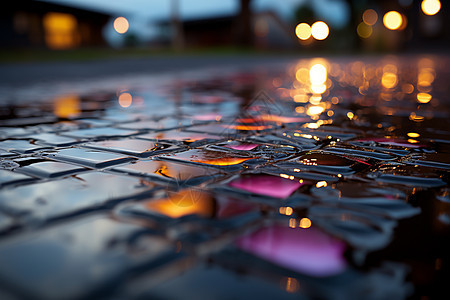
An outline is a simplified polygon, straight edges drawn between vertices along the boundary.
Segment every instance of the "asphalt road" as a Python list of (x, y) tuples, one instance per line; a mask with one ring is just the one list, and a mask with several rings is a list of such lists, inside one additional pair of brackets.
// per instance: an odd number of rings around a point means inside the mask
[(103, 59), (95, 60), (73, 61), (41, 62), (6, 63), (0, 64), (0, 102), (14, 101), (19, 98), (41, 98), (51, 94), (74, 90), (78, 93), (81, 86), (92, 88), (96, 82), (98, 86), (113, 85), (122, 82), (126, 82), (130, 84), (143, 76), (159, 77), (180, 74), (188, 72), (200, 72), (204, 70), (227, 70), (251, 68), (270, 65), (281, 65), (298, 60), (301, 56), (294, 56), (254, 55), (248, 54), (246, 55), (196, 55), (162, 56), (131, 58)]

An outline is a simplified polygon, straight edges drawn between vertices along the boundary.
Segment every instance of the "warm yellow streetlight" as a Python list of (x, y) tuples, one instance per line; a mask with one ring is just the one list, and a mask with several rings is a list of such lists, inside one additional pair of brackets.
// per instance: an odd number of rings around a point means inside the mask
[(299, 39), (303, 40), (304, 41), (310, 38), (311, 36), (311, 26), (305, 23), (299, 23), (295, 29), (295, 33)]
[(383, 23), (385, 27), (391, 30), (395, 30), (399, 29), (402, 25), (403, 21), (402, 15), (398, 12), (396, 11), (390, 11), (384, 15), (383, 19)]
[(441, 4), (439, 0), (423, 0), (421, 4), (422, 11), (427, 15), (433, 15), (437, 14), (440, 10), (441, 8)]
[(305, 23), (301, 23), (296, 26), (295, 32), (298, 38), (302, 40), (306, 40), (310, 38), (311, 36), (311, 28), (309, 24)]
[(119, 33), (119, 34), (123, 34), (127, 32), (129, 28), (129, 23), (127, 19), (123, 17), (119, 17), (114, 20), (114, 24), (113, 24), (115, 31)]
[(316, 21), (311, 27), (311, 33), (313, 37), (317, 40), (323, 40), (327, 38), (329, 34), (329, 28), (327, 24), (325, 22), (321, 21)]

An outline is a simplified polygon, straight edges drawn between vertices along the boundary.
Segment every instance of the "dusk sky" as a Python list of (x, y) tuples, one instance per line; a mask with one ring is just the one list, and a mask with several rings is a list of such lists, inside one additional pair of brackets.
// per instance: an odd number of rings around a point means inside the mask
[[(148, 38), (154, 35), (155, 31), (150, 22), (166, 19), (170, 16), (170, 5), (171, 1), (167, 0), (99, 0), (46, 0), (44, 1), (70, 5), (83, 8), (88, 8), (113, 14), (119, 16), (123, 15), (129, 19), (130, 23), (130, 31), (134, 32), (144, 39)], [(232, 14), (238, 12), (239, 0), (224, 0), (220, 1), (202, 0), (179, 0), (179, 7), (181, 18), (207, 17), (205, 16)], [(320, 18), (337, 27), (342, 26), (346, 21), (348, 17), (348, 9), (345, 1), (339, 0), (317, 0), (312, 2)], [(281, 1), (269, 0), (252, 0), (252, 7), (254, 11), (269, 10), (274, 10), (283, 18), (287, 21), (290, 21), (293, 9), (306, 0), (285, 0)], [(112, 43), (120, 37), (114, 32), (112, 25), (105, 28), (105, 36)]]

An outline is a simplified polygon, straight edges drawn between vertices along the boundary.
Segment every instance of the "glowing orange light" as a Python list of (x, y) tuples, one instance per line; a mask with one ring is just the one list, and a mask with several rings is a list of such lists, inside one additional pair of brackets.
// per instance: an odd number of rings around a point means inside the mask
[(391, 30), (395, 30), (399, 29), (402, 25), (403, 21), (402, 15), (399, 12), (395, 11), (390, 11), (386, 13), (383, 18), (383, 23), (385, 27)]
[(241, 163), (247, 160), (252, 159), (250, 158), (243, 158), (235, 157), (237, 158), (232, 157), (225, 158), (227, 157), (223, 158), (217, 159), (195, 160), (191, 160), (194, 162), (197, 162), (206, 164), (223, 166), (234, 165)]
[(302, 218), (299, 223), (299, 227), (306, 229), (307, 228), (311, 227), (312, 223), (310, 219), (305, 217), (306, 218)]
[(325, 22), (321, 21), (316, 21), (311, 27), (311, 33), (314, 38), (318, 40), (323, 40), (327, 38), (329, 34), (329, 28), (327, 24)]
[(132, 95), (130, 93), (126, 92), (122, 93), (121, 93), (118, 98), (119, 105), (125, 108), (130, 106), (132, 103)]
[(431, 101), (432, 97), (430, 94), (426, 93), (418, 93), (417, 96), (417, 100), (421, 103), (427, 103)]
[(119, 34), (123, 34), (127, 32), (129, 28), (129, 23), (127, 19), (123, 17), (119, 17), (114, 20), (114, 25), (113, 23), (114, 28)]
[(441, 8), (441, 4), (439, 0), (423, 0), (421, 4), (421, 8), (424, 14), (429, 15), (433, 15), (437, 14), (440, 10)]
[(295, 29), (295, 32), (298, 38), (302, 40), (306, 40), (310, 38), (312, 34), (311, 31), (311, 27), (309, 24), (305, 23), (301, 23), (297, 25)]
[(390, 72), (386, 72), (384, 73), (383, 74), (381, 80), (383, 87), (390, 89), (390, 88), (394, 88), (397, 84), (397, 75), (394, 73)]
[(214, 209), (212, 199), (210, 195), (198, 191), (188, 190), (183, 190), (167, 198), (156, 200), (152, 200), (145, 204), (146, 208), (160, 213), (168, 216), (172, 218), (178, 218), (187, 215), (195, 214), (203, 216), (210, 216), (213, 212)]
[(72, 48), (78, 45), (80, 38), (77, 31), (77, 20), (73, 15), (62, 13), (50, 12), (45, 15), (43, 19), (43, 25), (45, 32), (45, 38), (46, 44), (49, 48), (54, 49), (67, 49)]
[(316, 187), (318, 188), (325, 187), (327, 186), (327, 182), (325, 181), (320, 181), (316, 183)]
[(77, 95), (69, 94), (70, 95), (65, 95), (55, 98), (54, 103), (54, 114), (59, 117), (62, 118), (72, 117), (77, 115), (80, 114), (80, 101), (78, 96)]
[(420, 134), (419, 133), (411, 132), (406, 134), (408, 135), (407, 136), (412, 138), (416, 138), (420, 136)]
[(368, 25), (373, 25), (377, 22), (378, 18), (378, 16), (375, 10), (371, 9), (367, 9), (363, 14), (362, 19), (363, 17), (363, 22)]
[(311, 116), (313, 115), (317, 115), (321, 114), (324, 110), (324, 108), (320, 106), (310, 106), (307, 111), (306, 113)]

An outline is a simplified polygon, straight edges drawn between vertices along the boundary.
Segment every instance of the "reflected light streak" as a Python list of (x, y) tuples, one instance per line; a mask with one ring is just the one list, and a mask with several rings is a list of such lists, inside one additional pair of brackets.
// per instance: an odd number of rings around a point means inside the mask
[(436, 14), (440, 11), (441, 7), (441, 4), (439, 0), (423, 0), (421, 4), (421, 8), (424, 14), (431, 16)]
[(423, 93), (417, 93), (417, 98), (418, 102), (423, 103), (427, 103), (431, 101), (432, 97), (430, 94), (426, 93), (421, 92)]
[(403, 19), (400, 13), (396, 11), (390, 11), (386, 13), (383, 18), (383, 22), (384, 26), (390, 30), (395, 30), (399, 29), (402, 25), (403, 21)]
[(223, 166), (234, 165), (241, 163), (247, 160), (252, 159), (250, 158), (238, 158), (240, 157), (233, 158), (227, 157), (229, 158), (224, 157), (226, 158), (211, 159), (201, 160), (192, 160), (193, 162), (197, 162), (206, 164)]
[(310, 106), (307, 111), (307, 115), (312, 116), (321, 114), (324, 110), (325, 109), (321, 106)]
[(295, 29), (296, 36), (301, 40), (306, 40), (310, 38), (312, 34), (311, 31), (311, 27), (309, 24), (305, 23), (301, 23), (297, 25)]
[(316, 21), (311, 27), (311, 33), (313, 37), (317, 40), (323, 40), (327, 38), (329, 34), (329, 28), (327, 24), (325, 22), (321, 21)]
[(195, 214), (205, 216), (211, 216), (213, 212), (214, 206), (212, 198), (210, 195), (198, 191), (188, 190), (183, 190), (167, 198), (156, 200), (150, 201), (144, 205), (149, 209), (170, 217), (173, 218), (178, 218), (187, 215)]
[(312, 85), (321, 85), (325, 83), (327, 79), (327, 70), (325, 66), (321, 64), (316, 64), (312, 66), (309, 72), (310, 77), (310, 81)]

